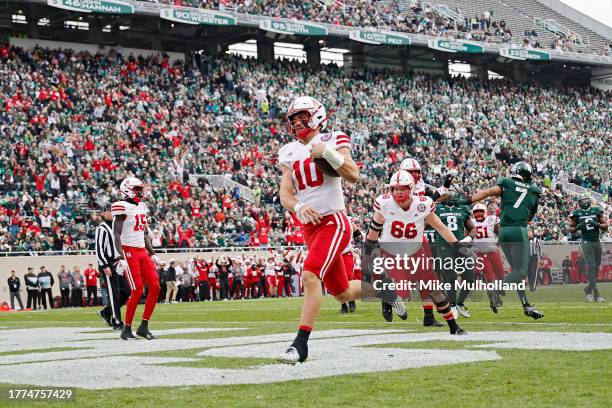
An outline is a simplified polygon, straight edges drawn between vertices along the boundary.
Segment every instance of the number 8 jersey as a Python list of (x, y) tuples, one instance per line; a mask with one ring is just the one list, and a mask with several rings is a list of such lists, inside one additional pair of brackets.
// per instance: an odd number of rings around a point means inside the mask
[(351, 146), (349, 137), (343, 132), (337, 131), (317, 134), (307, 145), (298, 141), (294, 141), (283, 146), (279, 151), (279, 163), (283, 166), (294, 170), (292, 176), (297, 200), (309, 206), (324, 216), (345, 210), (344, 197), (342, 187), (342, 177), (325, 176), (310, 158), (310, 151), (313, 145), (319, 143), (325, 143), (335, 149)]
[(145, 248), (144, 236), (147, 226), (147, 220), (148, 208), (144, 202), (137, 203), (137, 205), (126, 201), (119, 201), (112, 204), (111, 209), (112, 216), (124, 215), (127, 217), (124, 221), (121, 236), (121, 242), (122, 246), (125, 246), (141, 248)]

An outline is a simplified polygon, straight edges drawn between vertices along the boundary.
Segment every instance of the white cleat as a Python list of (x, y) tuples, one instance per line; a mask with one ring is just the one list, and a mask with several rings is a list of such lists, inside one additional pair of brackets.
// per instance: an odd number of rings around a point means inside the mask
[(606, 301), (603, 297), (599, 296), (600, 297), (595, 298), (595, 302), (598, 303), (602, 303)]
[(586, 301), (589, 302), (593, 302), (594, 300), (594, 295), (591, 293), (587, 293), (586, 296)]
[(406, 320), (407, 318), (407, 313), (404, 302), (401, 297), (398, 296), (394, 302), (392, 303), (392, 307), (395, 312), (402, 320)]
[(453, 316), (454, 319), (457, 320), (459, 316), (459, 313), (456, 306), (452, 306), (454, 307), (451, 307), (451, 312)]
[(471, 316), (471, 315), (468, 310), (465, 306), (457, 306), (458, 313), (463, 317), (466, 318), (470, 318)]
[(295, 347), (289, 347), (286, 351), (277, 357), (277, 361), (287, 364), (294, 365), (298, 363), (300, 359), (299, 353)]

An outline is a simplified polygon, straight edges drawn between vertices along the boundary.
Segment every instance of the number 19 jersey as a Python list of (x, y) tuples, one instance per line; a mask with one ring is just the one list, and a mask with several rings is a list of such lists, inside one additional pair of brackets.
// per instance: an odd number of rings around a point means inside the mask
[(297, 140), (287, 144), (279, 150), (279, 164), (293, 170), (293, 181), (298, 201), (306, 204), (324, 216), (345, 210), (344, 197), (342, 187), (342, 178), (324, 175), (322, 171), (318, 169), (310, 158), (310, 151), (313, 145), (319, 143), (325, 143), (336, 150), (343, 147), (351, 147), (349, 136), (342, 132), (336, 131), (327, 133), (320, 133), (305, 145)]
[(121, 242), (122, 246), (125, 246), (141, 248), (145, 248), (144, 236), (147, 226), (147, 220), (148, 208), (145, 203), (141, 202), (137, 204), (138, 205), (125, 201), (119, 201), (112, 204), (111, 211), (113, 217), (120, 215), (125, 215), (126, 217), (124, 221), (121, 236)]

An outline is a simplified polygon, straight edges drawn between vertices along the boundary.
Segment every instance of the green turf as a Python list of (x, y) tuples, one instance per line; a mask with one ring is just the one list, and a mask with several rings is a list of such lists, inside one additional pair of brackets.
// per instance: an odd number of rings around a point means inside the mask
[[(383, 346), (419, 349), (478, 350), (495, 350), (502, 360), (353, 375), (345, 375), (315, 379), (251, 385), (132, 388), (119, 389), (96, 391), (78, 389), (76, 402), (62, 402), (59, 406), (82, 407), (130, 406), (147, 407), (183, 406), (272, 407), (352, 406), (431, 407), (442, 406), (473, 407), (606, 407), (612, 405), (612, 350), (579, 352), (517, 349), (490, 349), (484, 341), (470, 341), (468, 337), (465, 342), (440, 341), (387, 344)], [(248, 301), (159, 305), (150, 324), (151, 330), (185, 328), (245, 328), (239, 331), (174, 334), (167, 338), (205, 339), (294, 332), (298, 323), (301, 299), (274, 299)], [(599, 332), (612, 333), (612, 304), (585, 304), (579, 285), (545, 289), (527, 295), (546, 315), (541, 321), (532, 321), (524, 316), (515, 294), (509, 293), (499, 314), (492, 314), (485, 299), (467, 302), (473, 318), (458, 321), (469, 332), (496, 330), (523, 331)], [(398, 329), (422, 332), (437, 330), (443, 332), (447, 328), (425, 328), (421, 326), (422, 311), (418, 302), (412, 301), (408, 306), (409, 320), (390, 323), (382, 321), (378, 303), (358, 302), (356, 314), (339, 315), (339, 305), (328, 296), (316, 326), (316, 330), (335, 329)], [(8, 329), (44, 327), (91, 327), (103, 330), (93, 308), (0, 314), (0, 327)], [(196, 356), (200, 349), (151, 353), (156, 356), (189, 358), (194, 361), (170, 364), (197, 367), (241, 368), (270, 363), (270, 359), (213, 357)], [(47, 402), (35, 403), (0, 401), (0, 406), (58, 406)], [(601, 285), (602, 294), (611, 300), (612, 285)], [(330, 350), (329, 364), (333, 364), (333, 350)], [(143, 311), (140, 305), (137, 316)]]

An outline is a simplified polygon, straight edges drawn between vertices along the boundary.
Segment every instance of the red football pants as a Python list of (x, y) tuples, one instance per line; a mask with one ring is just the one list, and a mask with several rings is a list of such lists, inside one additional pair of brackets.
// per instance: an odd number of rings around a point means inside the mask
[(308, 249), (308, 255), (305, 260), (303, 270), (313, 273), (321, 279), (327, 290), (330, 294), (335, 296), (340, 294), (346, 290), (349, 286), (348, 279), (343, 260), (342, 253), (349, 243), (352, 233), (351, 226), (347, 216), (342, 212), (327, 215), (321, 218), (318, 224), (309, 223), (304, 225), (304, 233), (306, 242)]
[(487, 253), (477, 253), (477, 256), (482, 259), (483, 266), (480, 272), (482, 272), (487, 282), (493, 282), (496, 280), (503, 280), (505, 275), (504, 271), (503, 262), (499, 251), (494, 251)]
[(122, 246), (123, 251), (127, 262), (127, 267), (124, 274), (132, 290), (131, 294), (127, 302), (126, 311), (125, 324), (131, 325), (137, 307), (143, 293), (143, 277), (148, 289), (143, 318), (145, 320), (149, 320), (154, 310), (160, 289), (159, 280), (155, 265), (148, 254), (146, 249), (126, 246)]

